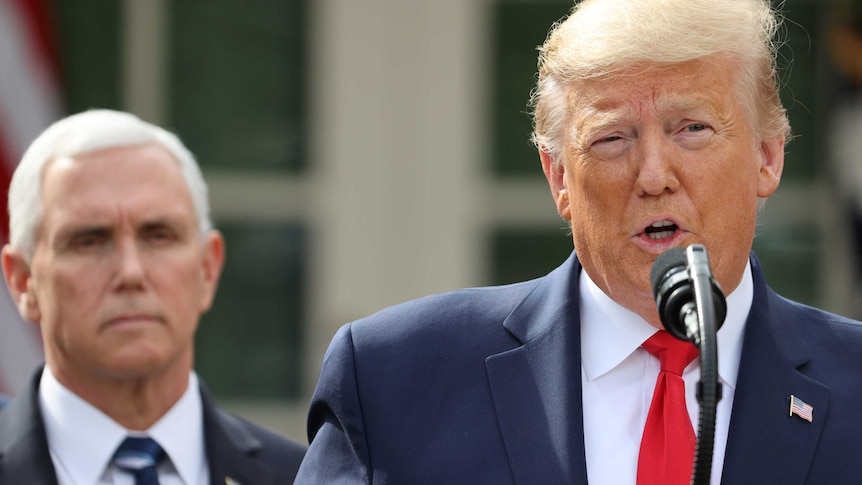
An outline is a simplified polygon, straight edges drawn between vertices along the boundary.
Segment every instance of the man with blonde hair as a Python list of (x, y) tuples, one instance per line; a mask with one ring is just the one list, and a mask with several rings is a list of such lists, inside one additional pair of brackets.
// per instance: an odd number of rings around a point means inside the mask
[(701, 369), (695, 346), (672, 337), (662, 325), (651, 286), (650, 271), (658, 256), (672, 249), (700, 245), (709, 251), (714, 278), (726, 294), (727, 316), (718, 334), (718, 378), (724, 389), (716, 413), (713, 461), (702, 484), (842, 484), (858, 482), (862, 472), (862, 324), (781, 298), (767, 286), (763, 270), (752, 250), (758, 206), (778, 189), (790, 127), (777, 92), (775, 39), (780, 19), (767, 0), (585, 0), (551, 31), (540, 52), (538, 81), (533, 96), (535, 141), (556, 208), (570, 226), (574, 252), (560, 267), (540, 279), (501, 287), (462, 290), (405, 303), (344, 326), (330, 344), (309, 412), (309, 449), (296, 483), (677, 485), (691, 482), (699, 401), (695, 395)]
[(1, 250), (5, 279), (22, 316), (40, 328), (47, 364), (36, 372), (31, 387), (15, 397), (0, 413), (0, 483), (37, 485), (276, 484), (291, 483), (306, 448), (218, 408), (201, 385), (193, 368), (193, 341), (200, 317), (212, 305), (225, 256), (223, 238), (210, 221), (206, 184), (193, 157), (175, 135), (124, 112), (92, 110), (65, 118), (52, 125), (31, 144), (14, 173), (9, 190), (10, 243)]

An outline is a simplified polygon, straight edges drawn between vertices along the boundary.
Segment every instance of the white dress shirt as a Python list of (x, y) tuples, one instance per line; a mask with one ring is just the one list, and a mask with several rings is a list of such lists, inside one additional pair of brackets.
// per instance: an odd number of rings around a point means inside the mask
[[(640, 345), (658, 330), (637, 315), (613, 301), (582, 270), (580, 280), (582, 369), (585, 448), (588, 480), (591, 485), (623, 485), (636, 483), (638, 455), (643, 431), (660, 367), (659, 359), (648, 353)], [(717, 407), (711, 483), (720, 483), (732, 405), (742, 345), (743, 329), (753, 300), (753, 283), (749, 264), (740, 284), (727, 298), (728, 314), (717, 336), (719, 379), (722, 385), (722, 397)], [(684, 371), (687, 407), (695, 432), (698, 427), (699, 405), (696, 398), (696, 385), (700, 378), (699, 360), (695, 359)]]
[(202, 404), (196, 375), (191, 371), (187, 390), (169, 411), (144, 433), (128, 431), (102, 412), (63, 386), (46, 366), (42, 374), (39, 389), (39, 404), (44, 421), (50, 453), (56, 472), (59, 485), (134, 485), (133, 474), (111, 464), (112, 455), (127, 435), (148, 436), (156, 440), (166, 452), (167, 458), (157, 467), (161, 485), (206, 485), (210, 482), (204, 444)]

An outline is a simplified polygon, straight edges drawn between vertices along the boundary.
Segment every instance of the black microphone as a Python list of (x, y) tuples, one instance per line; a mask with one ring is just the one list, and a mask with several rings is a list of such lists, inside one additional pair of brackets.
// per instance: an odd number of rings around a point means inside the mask
[[(717, 328), (723, 324), (727, 309), (725, 296), (718, 282), (713, 278), (706, 249), (703, 245), (695, 244), (686, 248), (673, 248), (661, 254), (655, 261), (651, 269), (650, 278), (660, 318), (666, 330), (678, 339), (689, 341), (700, 347), (701, 335), (697, 310), (698, 306), (695, 289), (697, 280), (707, 281), (712, 293), (712, 307)], [(708, 299), (710, 295), (703, 295)]]
[(691, 481), (692, 485), (706, 485), (710, 483), (717, 403), (721, 399), (722, 389), (718, 377), (718, 372), (716, 332), (726, 316), (726, 299), (719, 285), (712, 276), (705, 246), (694, 244), (685, 249), (675, 248), (661, 254), (652, 265), (650, 277), (661, 321), (668, 332), (679, 339), (692, 342), (698, 347), (701, 372), (701, 379), (698, 383), (696, 395), (700, 405), (698, 431)]

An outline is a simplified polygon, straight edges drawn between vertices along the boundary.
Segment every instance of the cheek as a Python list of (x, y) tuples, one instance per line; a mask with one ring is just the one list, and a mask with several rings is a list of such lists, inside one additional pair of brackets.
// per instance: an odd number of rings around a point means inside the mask
[(705, 240), (712, 243), (708, 249), (716, 256), (709, 256), (715, 259), (714, 266), (726, 266), (729, 275), (737, 274), (738, 259), (746, 260), (754, 235), (757, 213), (757, 171), (753, 162), (750, 166), (736, 161), (744, 157), (751, 157), (751, 153), (737, 153), (733, 159), (717, 165), (724, 168), (717, 173), (711, 173), (709, 179), (697, 180), (698, 190), (689, 189), (693, 200), (702, 219)]
[(741, 142), (730, 148), (727, 142), (717, 146), (698, 160), (693, 160), (690, 166), (691, 170), (684, 171), (686, 189), (701, 207), (706, 207), (722, 212), (733, 212), (739, 208), (757, 202), (757, 185), (759, 178), (759, 161), (758, 154), (752, 147), (750, 151), (744, 148), (752, 145), (747, 142)]
[(630, 193), (615, 186), (614, 181), (597, 174), (587, 181), (581, 181), (574, 189), (570, 196), (572, 238), (575, 249), (582, 261), (589, 260), (597, 263), (597, 259), (606, 259), (606, 255), (617, 252), (621, 240), (617, 237), (619, 233), (619, 226), (618, 222), (622, 220), (626, 202)]
[(622, 212), (631, 195), (633, 188), (632, 180), (624, 164), (611, 163), (593, 164), (588, 170), (583, 170), (574, 174), (569, 181), (569, 194), (573, 223), (576, 219), (583, 225), (591, 225), (591, 231), (599, 231), (613, 220), (618, 220), (622, 216)]
[(199, 315), (201, 303), (204, 293), (204, 283), (200, 266), (183, 262), (163, 266), (166, 270), (159, 273), (158, 277), (157, 290), (159, 297), (166, 306), (171, 307), (167, 310), (187, 315)]
[(735, 213), (747, 211), (751, 206), (756, 206), (757, 200), (757, 170), (731, 163), (725, 165), (726, 169), (713, 173), (708, 179), (697, 182), (701, 186), (702, 198), (702, 204), (718, 212), (720, 216), (730, 217)]
[(44, 320), (50, 321), (55, 320), (58, 315), (65, 315), (84, 304), (88, 297), (88, 292), (81, 291), (89, 286), (86, 280), (87, 276), (83, 274), (81, 278), (68, 278), (60, 267), (54, 271), (39, 271), (35, 276), (35, 282), (33, 292), (37, 304)]
[(41, 330), (44, 338), (56, 345), (66, 348), (74, 346), (89, 334), (88, 327), (97, 320), (99, 302), (97, 286), (89, 274), (82, 273), (76, 278), (68, 277), (62, 270), (47, 274), (41, 273), (41, 280), (36, 286), (34, 292)]

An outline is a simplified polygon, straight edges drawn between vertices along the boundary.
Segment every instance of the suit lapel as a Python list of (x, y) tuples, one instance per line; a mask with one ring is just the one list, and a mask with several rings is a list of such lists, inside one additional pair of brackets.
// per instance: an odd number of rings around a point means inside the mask
[(586, 483), (581, 395), (580, 341), (577, 282), (579, 267), (573, 254), (567, 262), (539, 282), (534, 290), (505, 321), (504, 326), (524, 344), (515, 349), (489, 357), (486, 364), (495, 410), (513, 475), (517, 483)]
[(239, 419), (218, 409), (202, 385), (201, 392), (204, 421), (205, 445), (210, 474), (210, 484), (215, 485), (258, 485), (275, 484), (275, 478), (271, 471), (260, 464), (255, 455), (263, 446), (262, 442), (250, 433)]
[[(747, 321), (730, 424), (722, 481), (726, 484), (745, 483), (769, 483), (800, 484), (804, 482), (828, 412), (830, 394), (825, 386), (803, 375), (798, 369), (811, 360), (808, 348), (795, 323), (800, 316), (766, 287), (762, 272), (756, 259), (752, 258), (755, 292), (751, 312)], [(814, 407), (813, 422), (808, 422), (796, 416), (790, 416), (790, 397), (791, 393)]]
[(44, 425), (38, 405), (38, 385), (41, 374), (41, 369), (35, 373), (30, 387), (10, 402), (0, 415), (0, 483), (25, 483), (35, 485), (57, 485), (57, 480), (47, 441)]

